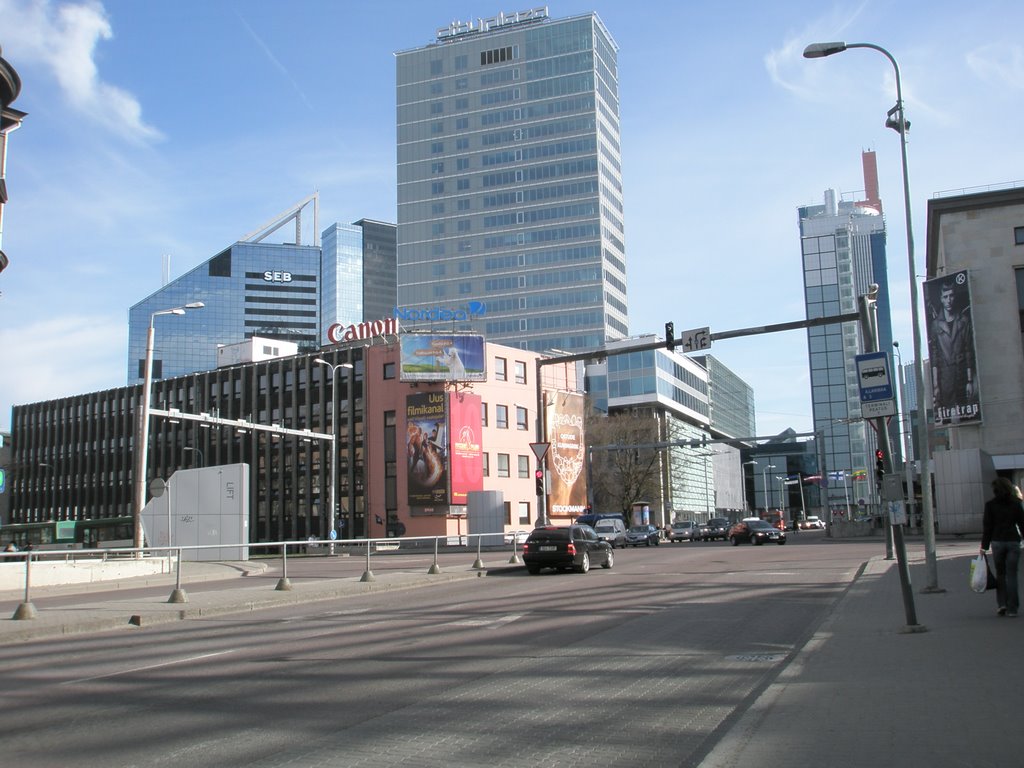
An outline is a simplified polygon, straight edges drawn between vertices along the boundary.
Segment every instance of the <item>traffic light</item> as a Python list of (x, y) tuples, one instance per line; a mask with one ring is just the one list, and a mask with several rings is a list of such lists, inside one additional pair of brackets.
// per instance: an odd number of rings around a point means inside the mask
[(666, 348), (671, 351), (674, 350), (675, 342), (676, 344), (674, 333), (674, 322), (665, 322), (665, 330)]
[(536, 485), (536, 494), (539, 496), (543, 496), (545, 491), (544, 484), (544, 470), (539, 468), (535, 471)]
[(884, 464), (884, 454), (883, 450), (879, 449), (875, 451), (876, 463), (876, 479), (880, 484), (885, 473)]

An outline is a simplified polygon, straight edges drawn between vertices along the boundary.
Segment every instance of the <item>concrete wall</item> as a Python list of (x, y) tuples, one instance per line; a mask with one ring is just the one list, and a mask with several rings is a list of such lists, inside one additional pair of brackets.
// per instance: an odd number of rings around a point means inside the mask
[(996, 474), (991, 456), (975, 448), (950, 451), (937, 451), (933, 457), (937, 532), (942, 533), (980, 533), (982, 529), (982, 519), (985, 500), (991, 496), (990, 485)]

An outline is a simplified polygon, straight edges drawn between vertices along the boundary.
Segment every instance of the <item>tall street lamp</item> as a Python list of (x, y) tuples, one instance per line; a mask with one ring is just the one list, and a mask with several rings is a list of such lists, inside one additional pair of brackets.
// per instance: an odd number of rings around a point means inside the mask
[(182, 452), (195, 452), (198, 456), (198, 461), (196, 466), (200, 467), (204, 467), (204, 460), (202, 451), (199, 448), (186, 446), (182, 448)]
[[(328, 535), (331, 536), (330, 553), (334, 554), (335, 522), (337, 486), (337, 466), (338, 462), (337, 449), (337, 382), (334, 375), (341, 369), (353, 370), (353, 364), (346, 363), (333, 364), (322, 358), (315, 358), (313, 362), (325, 366), (329, 369), (332, 382), (332, 412), (331, 435), (331, 463), (329, 497), (328, 526)], [(351, 377), (349, 381), (348, 396), (352, 399)], [(350, 428), (350, 441), (352, 437)]]
[[(748, 514), (749, 510), (748, 503), (746, 496), (745, 471), (741, 469), (741, 486), (743, 494), (743, 501), (744, 517)], [(743, 467), (750, 465), (757, 466), (757, 460), (750, 460), (742, 464)], [(755, 494), (755, 504), (756, 502), (756, 492)]]
[(205, 306), (203, 302), (197, 301), (181, 306), (152, 313), (147, 335), (144, 378), (141, 394), (140, 417), (136, 435), (137, 443), (135, 454), (134, 481), (134, 506), (133, 510), (134, 524), (133, 547), (140, 550), (144, 544), (142, 521), (142, 511), (145, 503), (148, 455), (149, 431), (154, 343), (154, 324), (156, 316), (165, 315), (184, 315), (188, 309), (198, 309)]
[(906, 135), (911, 125), (905, 116), (899, 65), (890, 52), (875, 44), (863, 43), (827, 42), (808, 45), (802, 54), (807, 58), (822, 58), (853, 48), (868, 48), (879, 52), (887, 58), (894, 68), (897, 100), (895, 106), (888, 111), (885, 126), (896, 130), (900, 137), (905, 209), (905, 218), (913, 329), (914, 372), (919, 411), (917, 425), (918, 443), (921, 451), (922, 517), (924, 536), (927, 583), (924, 591), (938, 591), (934, 525), (932, 501), (930, 454), (928, 443), (927, 421), (921, 407), (924, 402), (924, 376), (913, 236), (908, 168)]
[(898, 382), (899, 386), (900, 409), (903, 434), (905, 478), (908, 500), (908, 509), (912, 512), (915, 502), (913, 479), (913, 462), (914, 456), (912, 434), (912, 421), (911, 414), (907, 399), (906, 386), (906, 375), (899, 348), (899, 342), (894, 340), (893, 345), (898, 362), (899, 372)]
[(770, 465), (770, 464), (762, 468), (762, 484), (765, 495), (765, 507), (766, 513), (770, 508), (770, 503), (771, 499), (770, 490), (766, 479), (767, 471), (775, 469), (775, 465)]

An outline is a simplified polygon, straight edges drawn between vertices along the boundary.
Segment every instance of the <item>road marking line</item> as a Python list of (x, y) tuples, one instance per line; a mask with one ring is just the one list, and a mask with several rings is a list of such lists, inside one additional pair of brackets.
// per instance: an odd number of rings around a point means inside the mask
[(236, 649), (232, 649), (223, 651), (216, 652), (150, 665), (99, 675), (71, 680), (58, 684), (62, 686), (70, 685), (102, 679), (116, 677), (122, 675), (151, 670), (205, 659), (227, 654), (234, 653)]

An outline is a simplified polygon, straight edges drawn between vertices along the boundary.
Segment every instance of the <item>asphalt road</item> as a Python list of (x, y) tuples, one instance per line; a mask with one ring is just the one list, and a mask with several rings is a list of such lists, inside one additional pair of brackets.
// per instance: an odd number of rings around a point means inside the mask
[(880, 542), (835, 542), (816, 532), (802, 532), (783, 545), (678, 544), (618, 551), (614, 570), (528, 576), (522, 567), (492, 571), (487, 577), (408, 591), (372, 594), (260, 613), (186, 621), (134, 633), (111, 633), (0, 647), (4, 694), (0, 702), (0, 754), (6, 765), (99, 767), (136, 766), (696, 766), (725, 731), (796, 655), (842, 594), (864, 560), (879, 553)]

